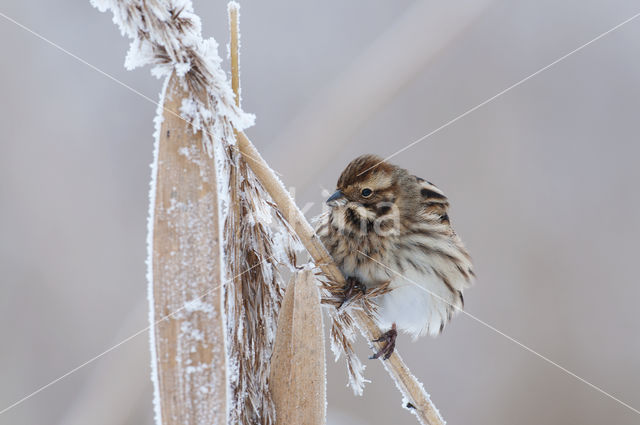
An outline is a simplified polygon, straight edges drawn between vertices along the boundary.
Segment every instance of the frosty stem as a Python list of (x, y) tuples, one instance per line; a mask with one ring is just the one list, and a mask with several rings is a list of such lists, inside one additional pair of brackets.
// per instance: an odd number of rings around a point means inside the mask
[(240, 107), (240, 83), (239, 60), (239, 5), (234, 2), (229, 2), (228, 9), (230, 32), (230, 50), (231, 64), (232, 84), (232, 88), (236, 98), (236, 105)]
[[(273, 171), (243, 132), (237, 132), (237, 146), (242, 155), (302, 242), (314, 261), (331, 281), (340, 286), (345, 286), (345, 279), (315, 232)], [(413, 407), (412, 411), (419, 419), (422, 424), (429, 425), (443, 425), (444, 422), (419, 381), (411, 373), (396, 350), (387, 361), (381, 361), (403, 395)], [(378, 338), (382, 333), (372, 318), (362, 311), (353, 309), (353, 316), (360, 329), (366, 338), (371, 341)], [(382, 347), (382, 343), (373, 343), (377, 350)]]

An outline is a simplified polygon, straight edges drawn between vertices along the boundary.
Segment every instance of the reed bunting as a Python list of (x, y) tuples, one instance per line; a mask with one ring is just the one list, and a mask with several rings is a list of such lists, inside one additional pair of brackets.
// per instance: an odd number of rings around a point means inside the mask
[(385, 360), (393, 353), (398, 328), (416, 338), (425, 334), (438, 335), (457, 310), (463, 308), (463, 290), (470, 285), (474, 277), (471, 259), (462, 242), (452, 227), (448, 213), (449, 203), (443, 192), (430, 182), (411, 174), (406, 170), (386, 162), (374, 155), (363, 155), (352, 161), (342, 173), (337, 183), (337, 191), (326, 200), (331, 209), (322, 218), (317, 228), (318, 234), (347, 280), (346, 297), (358, 288), (364, 290), (387, 285), (389, 292), (376, 298), (378, 325), (388, 331), (375, 341), (387, 342), (372, 358), (382, 356)]

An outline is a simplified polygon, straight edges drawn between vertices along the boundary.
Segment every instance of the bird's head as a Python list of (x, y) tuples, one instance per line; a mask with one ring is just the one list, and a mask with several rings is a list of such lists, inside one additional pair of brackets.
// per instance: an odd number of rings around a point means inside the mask
[(340, 176), (337, 183), (337, 190), (326, 201), (334, 215), (338, 214), (343, 217), (345, 227), (356, 227), (361, 231), (369, 231), (376, 228), (376, 222), (383, 227), (387, 227), (386, 223), (390, 219), (399, 217), (400, 209), (406, 204), (406, 183), (410, 178), (406, 170), (393, 165), (374, 155), (363, 155), (350, 162)]
[(350, 203), (371, 204), (381, 201), (388, 201), (393, 202), (395, 195), (397, 183), (396, 167), (385, 162), (380, 157), (373, 155), (364, 155), (355, 159), (350, 163), (346, 167), (338, 179), (336, 192), (327, 200), (327, 204), (333, 208), (336, 207), (344, 206)]

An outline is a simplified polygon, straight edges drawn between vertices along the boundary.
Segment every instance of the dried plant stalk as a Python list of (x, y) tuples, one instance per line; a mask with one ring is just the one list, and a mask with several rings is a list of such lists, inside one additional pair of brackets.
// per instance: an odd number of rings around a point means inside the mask
[(231, 64), (232, 88), (236, 98), (236, 105), (240, 107), (240, 82), (239, 59), (239, 4), (233, 1), (228, 3), (228, 9), (230, 33), (230, 52)]
[(278, 325), (271, 365), (270, 386), (272, 395), (276, 408), (276, 425), (296, 424), (315, 425), (323, 425), (325, 421), (326, 390), (324, 341), (320, 297), (312, 270), (303, 270), (294, 274), (286, 290), (278, 319)]
[(153, 216), (152, 287), (151, 309), (157, 322), (154, 328), (156, 370), (158, 387), (159, 422), (165, 425), (178, 424), (227, 423), (227, 373), (225, 346), (225, 327), (222, 308), (223, 288), (221, 280), (220, 229), (215, 169), (210, 157), (203, 151), (202, 134), (194, 133), (190, 125), (170, 111), (179, 110), (183, 99), (187, 97), (177, 77), (173, 76), (166, 87), (163, 120), (158, 137), (156, 192)]
[[(245, 159), (280, 210), (285, 218), (289, 222), (318, 267), (322, 270), (329, 280), (330, 289), (337, 291), (344, 287), (345, 281), (343, 276), (311, 226), (297, 207), (282, 184), (254, 146), (244, 134), (240, 132), (237, 137), (237, 145)], [(383, 364), (407, 402), (414, 406), (411, 410), (418, 418), (423, 425), (443, 425), (444, 421), (435, 407), (419, 381), (412, 375), (396, 350), (388, 360), (381, 360)], [(378, 337), (383, 333), (371, 317), (361, 310), (354, 309), (351, 313), (366, 339), (372, 340)], [(381, 349), (381, 344), (373, 343), (377, 350)]]
[[(293, 236), (286, 224), (273, 208), (266, 193), (245, 161), (234, 146), (228, 144), (225, 148), (228, 159), (229, 187), (231, 203), (230, 211), (225, 224), (225, 251), (233, 255), (233, 260), (226, 265), (235, 278), (224, 293), (228, 324), (229, 360), (234, 371), (230, 378), (230, 424), (253, 425), (270, 425), (275, 423), (276, 412), (269, 388), (270, 361), (276, 332), (277, 316), (284, 291), (284, 282), (279, 275), (278, 264), (295, 265), (295, 258), (289, 246)], [(239, 51), (239, 4), (230, 1), (228, 8), (231, 39), (232, 85), (234, 90), (236, 106), (240, 104)], [(242, 270), (251, 270), (247, 274)]]

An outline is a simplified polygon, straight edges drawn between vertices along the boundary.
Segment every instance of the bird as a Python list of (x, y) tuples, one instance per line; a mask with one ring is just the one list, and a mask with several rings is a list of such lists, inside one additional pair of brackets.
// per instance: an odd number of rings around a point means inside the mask
[(464, 307), (463, 291), (473, 283), (475, 275), (471, 258), (463, 243), (452, 227), (448, 199), (436, 185), (374, 155), (366, 154), (356, 158), (347, 165), (338, 179), (335, 192), (325, 201), (329, 208), (318, 220), (316, 232), (348, 282), (345, 292), (347, 298), (356, 290), (365, 291), (388, 284), (387, 291), (375, 298), (377, 309), (375, 318), (380, 328), (389, 329), (374, 341), (383, 343), (382, 348), (371, 357), (388, 359), (394, 351), (398, 330), (411, 335), (414, 340), (423, 335), (438, 336), (454, 315)]

